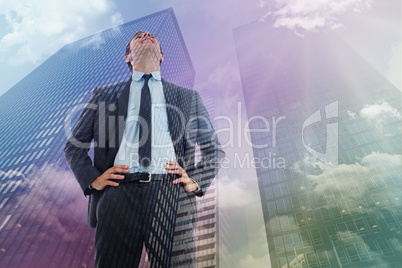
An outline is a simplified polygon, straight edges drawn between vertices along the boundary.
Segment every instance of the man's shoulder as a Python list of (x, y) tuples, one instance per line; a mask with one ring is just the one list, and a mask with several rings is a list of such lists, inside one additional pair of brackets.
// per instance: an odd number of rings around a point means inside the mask
[(181, 95), (194, 94), (196, 91), (192, 89), (187, 88), (170, 82), (163, 79), (162, 78), (162, 83), (165, 89), (168, 90), (176, 91)]
[(131, 81), (131, 78), (129, 78), (118, 82), (106, 85), (98, 86), (92, 89), (91, 93), (101, 98), (110, 98), (115, 97), (121, 94), (121, 93)]

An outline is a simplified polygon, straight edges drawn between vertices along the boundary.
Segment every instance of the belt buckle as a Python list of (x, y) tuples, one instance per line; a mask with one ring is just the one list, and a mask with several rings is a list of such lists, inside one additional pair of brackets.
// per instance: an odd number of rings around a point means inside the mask
[(139, 180), (139, 182), (145, 183), (149, 183), (151, 180), (151, 173), (149, 172), (139, 172), (142, 173), (147, 173), (148, 175), (148, 180)]

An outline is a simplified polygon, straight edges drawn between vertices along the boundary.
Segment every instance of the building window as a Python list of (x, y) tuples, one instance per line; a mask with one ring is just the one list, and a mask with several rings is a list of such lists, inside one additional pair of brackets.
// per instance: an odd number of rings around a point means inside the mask
[(274, 243), (276, 254), (279, 254), (285, 252), (283, 243), (282, 238), (281, 236), (277, 236), (279, 237), (274, 237)]
[(374, 217), (371, 216), (366, 218), (365, 219), (371, 232), (373, 233), (377, 233), (381, 231), (381, 230), (378, 225), (378, 223)]
[(348, 260), (347, 256), (343, 248), (344, 247), (336, 247), (336, 251), (339, 259), (341, 263), (345, 265), (349, 263)]
[(376, 242), (381, 252), (384, 257), (392, 256), (394, 255), (392, 249), (389, 245), (385, 238), (379, 237), (381, 238), (376, 239)]
[(268, 213), (271, 215), (276, 215), (277, 213), (276, 204), (275, 206), (275, 201), (269, 201), (271, 202), (267, 202)]
[(323, 242), (320, 234), (318, 229), (314, 229), (310, 231), (311, 233), (312, 239), (314, 244), (317, 245), (321, 245)]
[(280, 213), (288, 211), (292, 209), (292, 206), (289, 198), (283, 198), (285, 199), (278, 200), (276, 201), (278, 213)]
[(277, 233), (281, 232), (281, 230), (278, 218), (276, 217), (271, 219), (270, 218), (271, 229), (272, 233)]
[(285, 235), (283, 236), (285, 244), (286, 250), (287, 251), (293, 251), (296, 249), (298, 249), (303, 248), (302, 243), (300, 238), (299, 233), (293, 233), (291, 234)]
[(328, 209), (326, 208), (320, 208), (320, 213), (324, 221), (328, 221), (331, 220), (331, 216)]

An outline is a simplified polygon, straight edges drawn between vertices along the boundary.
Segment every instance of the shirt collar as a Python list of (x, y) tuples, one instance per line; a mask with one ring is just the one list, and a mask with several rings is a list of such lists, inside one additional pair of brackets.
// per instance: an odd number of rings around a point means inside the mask
[[(132, 79), (133, 81), (137, 81), (137, 82), (141, 79), (144, 74), (143, 72), (135, 71), (134, 71), (132, 75)], [(153, 71), (155, 72), (151, 72), (152, 76), (152, 78), (153, 78), (160, 81), (161, 79), (160, 71)]]

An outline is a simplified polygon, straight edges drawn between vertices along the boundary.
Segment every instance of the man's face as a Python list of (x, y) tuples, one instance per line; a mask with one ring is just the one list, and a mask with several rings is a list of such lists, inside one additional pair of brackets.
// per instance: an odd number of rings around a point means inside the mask
[(159, 63), (159, 62), (163, 61), (163, 56), (161, 53), (160, 45), (158, 41), (155, 36), (148, 32), (137, 32), (130, 43), (130, 53), (126, 57), (126, 62), (130, 61), (130, 62), (134, 63), (140, 61), (145, 54), (147, 57), (151, 57), (151, 61)]

